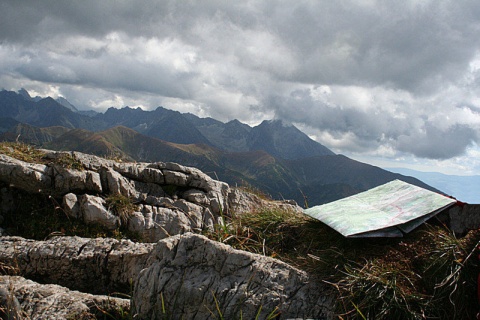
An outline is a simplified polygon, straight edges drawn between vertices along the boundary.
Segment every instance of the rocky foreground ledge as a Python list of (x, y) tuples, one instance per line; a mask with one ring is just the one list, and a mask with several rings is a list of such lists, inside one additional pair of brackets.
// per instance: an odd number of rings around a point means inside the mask
[[(330, 286), (313, 281), (303, 272), (275, 259), (234, 249), (229, 246), (210, 240), (204, 236), (189, 233), (170, 237), (153, 244), (138, 244), (127, 240), (97, 239), (87, 239), (75, 237), (56, 237), (47, 241), (35, 241), (14, 237), (0, 237), (0, 263), (17, 266), (24, 277), (50, 283), (56, 283), (62, 286), (41, 285), (18, 277), (4, 276), (0, 278), (0, 285), (7, 289), (11, 287), (23, 311), (36, 310), (38, 318), (51, 316), (51, 310), (39, 311), (47, 300), (58, 300), (49, 296), (62, 297), (68, 291), (64, 287), (85, 292), (121, 292), (133, 285), (132, 301), (137, 319), (155, 319), (165, 317), (175, 319), (203, 319), (223, 317), (230, 319), (242, 317), (246, 319), (266, 319), (271, 314), (277, 314), (282, 318), (305, 318), (326, 319), (332, 316), (333, 297)], [(76, 291), (68, 304), (64, 304), (63, 308), (78, 314), (89, 312), (85, 308), (93, 298), (103, 302), (105, 297), (81, 294)], [(41, 299), (36, 300), (28, 287), (40, 292)], [(114, 305), (125, 305), (129, 300), (113, 300)], [(60, 304), (53, 309), (65, 312)]]
[[(221, 318), (265, 319), (276, 315), (279, 319), (296, 318), (328, 319), (333, 317), (334, 295), (330, 286), (310, 278), (306, 273), (275, 259), (234, 249), (221, 243), (210, 240), (198, 233), (212, 231), (227, 216), (256, 210), (261, 206), (276, 206), (299, 212), (299, 206), (286, 202), (269, 202), (215, 180), (197, 169), (170, 163), (124, 163), (75, 152), (44, 151), (43, 163), (29, 163), (0, 153), (0, 226), (5, 217), (14, 215), (18, 202), (30, 195), (49, 195), (71, 219), (79, 219), (88, 224), (100, 225), (106, 229), (125, 228), (140, 235), (145, 243), (105, 238), (88, 238), (56, 236), (44, 241), (36, 241), (13, 236), (0, 236), (0, 308), (15, 318), (48, 319), (93, 319), (98, 315), (122, 319), (123, 310), (130, 310), (128, 314), (136, 319), (209, 319)], [(113, 209), (106, 199), (112, 195), (120, 195), (133, 201), (132, 211), (121, 214)]]
[[(0, 153), (0, 183), (4, 183), (0, 193), (1, 215), (10, 214), (15, 211), (18, 191), (26, 192), (30, 194), (46, 194), (58, 200), (63, 210), (69, 217), (82, 220), (87, 223), (99, 225), (111, 230), (124, 227), (133, 232), (139, 233), (143, 241), (154, 242), (172, 235), (188, 232), (199, 233), (206, 230), (213, 230), (214, 225), (220, 223), (222, 218), (228, 216), (233, 212), (240, 214), (257, 209), (262, 206), (279, 206), (295, 211), (302, 210), (295, 204), (284, 202), (268, 202), (236, 188), (230, 188), (226, 183), (215, 180), (196, 168), (187, 167), (174, 163), (123, 163), (77, 152), (58, 152), (45, 150), (42, 160), (46, 164), (25, 162)], [(111, 196), (121, 196), (131, 201), (133, 209), (126, 215), (118, 214), (106, 200)]]

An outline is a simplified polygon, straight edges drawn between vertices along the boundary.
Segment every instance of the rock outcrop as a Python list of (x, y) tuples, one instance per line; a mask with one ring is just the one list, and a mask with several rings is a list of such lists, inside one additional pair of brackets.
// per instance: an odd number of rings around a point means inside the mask
[(0, 276), (0, 287), (5, 289), (7, 295), (4, 308), (5, 310), (4, 315), (5, 319), (19, 320), (24, 319), (95, 319), (97, 315), (111, 314), (112, 317), (121, 316), (121, 312), (130, 310), (130, 301), (127, 299), (123, 299), (102, 295), (94, 295), (70, 290), (64, 287), (52, 284), (40, 284), (18, 276)]
[(480, 205), (476, 204), (463, 204), (461, 205), (457, 205), (453, 207), (448, 210), (449, 226), (452, 231), (459, 235), (465, 234), (470, 230), (472, 230), (480, 228)]
[[(87, 239), (75, 237), (56, 237), (47, 241), (36, 241), (13, 237), (0, 237), (0, 263), (15, 266), (19, 273), (40, 283), (56, 283), (74, 290), (100, 294), (116, 291), (130, 293), (133, 284), (132, 300), (134, 308), (132, 312), (139, 319), (150, 319), (164, 316), (170, 319), (207, 319), (219, 316), (230, 319), (239, 318), (252, 319), (259, 315), (260, 320), (271, 314), (278, 314), (281, 319), (302, 318), (328, 319), (333, 317), (334, 295), (330, 286), (313, 280), (306, 273), (275, 259), (234, 249), (200, 235), (188, 233), (164, 239), (155, 244), (139, 244), (126, 240), (100, 239)], [(24, 311), (23, 296), (15, 288), (14, 292)], [(58, 295), (67, 296), (66, 290), (62, 289)], [(44, 302), (31, 302), (37, 306)], [(89, 295), (86, 299), (94, 299)]]
[(128, 292), (131, 288), (131, 283), (146, 265), (146, 261), (155, 244), (149, 243), (137, 243), (127, 240), (118, 240), (106, 238), (91, 239), (76, 237), (55, 237), (47, 241), (39, 241), (29, 240), (17, 237), (0, 237), (0, 263), (15, 267), (18, 273), (30, 279), (36, 280), (42, 283), (55, 283), (76, 290), (93, 293), (110, 293), (116, 291)]
[[(66, 219), (80, 219), (86, 223), (99, 225), (108, 230), (123, 228), (141, 235), (145, 243), (136, 243), (125, 239), (68, 237), (51, 235), (51, 239), (40, 241), (5, 235), (5, 231), (0, 228), (0, 274), (0, 305), (10, 318), (61, 319), (83, 318), (90, 319), (107, 309), (110, 315), (125, 311), (137, 319), (167, 318), (172, 319), (249, 318), (264, 318), (276, 314), (279, 319), (304, 318), (329, 319), (333, 317), (334, 295), (330, 286), (312, 279), (304, 272), (272, 258), (237, 250), (198, 234), (207, 231), (213, 231), (215, 225), (224, 223), (223, 219), (234, 213), (252, 212), (262, 207), (274, 207), (297, 212), (301, 210), (295, 203), (267, 201), (238, 189), (231, 188), (225, 183), (214, 180), (199, 170), (172, 163), (124, 163), (75, 152), (55, 152), (45, 150), (42, 164), (28, 163), (0, 154), (0, 227), (5, 217), (12, 221), (19, 203), (37, 194), (49, 200), (56, 210), (63, 210)], [(111, 195), (129, 201), (128, 210), (121, 212), (112, 204)], [(114, 292), (131, 295), (131, 300), (109, 297)]]
[[(77, 152), (57, 152), (44, 150), (44, 164), (32, 164), (0, 154), (0, 182), (7, 186), (0, 191), (2, 213), (14, 210), (15, 206), (10, 199), (9, 191), (17, 189), (34, 194), (46, 194), (58, 200), (67, 215), (85, 222), (99, 224), (108, 229), (112, 230), (122, 226), (140, 235), (144, 241), (154, 242), (173, 235), (189, 232), (199, 233), (206, 230), (213, 230), (214, 225), (221, 223), (221, 218), (235, 212), (239, 214), (247, 210), (250, 211), (261, 204), (261, 200), (255, 201), (253, 195), (246, 196), (242, 191), (230, 188), (227, 184), (213, 179), (196, 168), (187, 167), (174, 163), (123, 163)], [(120, 216), (106, 200), (111, 195), (124, 197), (132, 201), (133, 209), (124, 217)], [(292, 210), (301, 210), (296, 204), (278, 202), (279, 205), (288, 207)]]
[(281, 319), (303, 318), (326, 319), (333, 317), (332, 309), (334, 298), (331, 286), (313, 281), (307, 274), (280, 261), (267, 257), (233, 249), (229, 246), (213, 241), (199, 235), (188, 234), (168, 238), (157, 243), (147, 262), (148, 266), (141, 271), (134, 288), (133, 299), (138, 317), (145, 319), (159, 318), (162, 314), (172, 319), (205, 319), (221, 317), (228, 319), (266, 319), (270, 315), (277, 315)]

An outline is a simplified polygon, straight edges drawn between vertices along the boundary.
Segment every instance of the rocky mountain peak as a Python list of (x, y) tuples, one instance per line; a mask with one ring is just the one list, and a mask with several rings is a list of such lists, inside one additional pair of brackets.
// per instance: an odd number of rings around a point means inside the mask
[(272, 155), (284, 159), (297, 159), (315, 156), (334, 155), (332, 151), (310, 138), (293, 125), (281, 120), (265, 120), (259, 125), (253, 128), (250, 133), (248, 141), (251, 150), (264, 150), (268, 152)]

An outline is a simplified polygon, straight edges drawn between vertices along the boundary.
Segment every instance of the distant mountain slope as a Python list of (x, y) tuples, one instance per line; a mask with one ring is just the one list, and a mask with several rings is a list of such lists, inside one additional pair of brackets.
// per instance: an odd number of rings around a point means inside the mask
[(278, 158), (285, 159), (299, 159), (312, 156), (331, 155), (335, 155), (332, 151), (319, 143), (313, 140), (294, 126), (286, 124), (279, 120), (265, 121), (253, 128), (236, 120), (225, 123), (209, 118), (199, 118), (194, 115), (186, 114), (187, 119), (194, 124), (201, 133), (215, 146), (223, 150), (235, 152), (257, 151), (262, 150)]
[(0, 141), (25, 142), (39, 146), (41, 146), (46, 143), (50, 142), (60, 136), (69, 131), (70, 129), (64, 127), (58, 126), (41, 128), (17, 122), (16, 124), (8, 128), (8, 130), (0, 134)]
[(288, 161), (285, 163), (289, 170), (295, 174), (296, 180), (300, 182), (303, 194), (308, 195), (309, 203), (314, 204), (330, 202), (339, 199), (338, 195), (349, 196), (372, 188), (393, 180), (397, 179), (437, 192), (442, 192), (417, 179), (388, 171), (377, 167), (354, 160), (342, 155), (329, 156), (320, 156)]
[(8, 117), (20, 122), (39, 127), (60, 126), (68, 128), (85, 129), (92, 131), (99, 131), (118, 126), (125, 126), (145, 135), (171, 142), (185, 144), (201, 144), (213, 146), (225, 151), (234, 152), (264, 151), (280, 159), (297, 159), (314, 156), (325, 155), (333, 155), (332, 151), (309, 137), (292, 125), (286, 125), (279, 121), (265, 121), (253, 128), (236, 120), (225, 123), (209, 118), (200, 118), (191, 114), (185, 114), (160, 107), (152, 111), (126, 107), (121, 109), (109, 108), (106, 112), (94, 115), (79, 111), (66, 100), (61, 98), (57, 101), (51, 98), (31, 98), (25, 90), (18, 92), (0, 91), (0, 114), (4, 117)]
[(250, 151), (247, 142), (249, 134), (252, 129), (251, 127), (237, 120), (233, 120), (227, 123), (224, 123), (211, 118), (200, 118), (192, 114), (183, 114), (214, 146), (225, 151), (236, 152), (243, 152)]
[(263, 150), (276, 157), (284, 159), (298, 159), (315, 156), (334, 155), (332, 151), (319, 143), (311, 139), (293, 125), (287, 125), (278, 119), (273, 121), (264, 121), (259, 125), (255, 127), (250, 131), (247, 144), (250, 150)]
[(63, 106), (69, 109), (74, 112), (79, 112), (79, 110), (72, 104), (69, 101), (62, 97), (60, 97), (55, 100)]
[(445, 192), (445, 193), (454, 197), (461, 201), (473, 204), (480, 204), (480, 176), (477, 175), (473, 176), (467, 176), (449, 175), (433, 172), (424, 172), (403, 168), (387, 168), (387, 170), (416, 178), (421, 180), (428, 184)]
[(21, 123), (19, 122), (14, 119), (10, 117), (0, 117), (0, 133), (6, 132), (14, 128), (17, 125)]

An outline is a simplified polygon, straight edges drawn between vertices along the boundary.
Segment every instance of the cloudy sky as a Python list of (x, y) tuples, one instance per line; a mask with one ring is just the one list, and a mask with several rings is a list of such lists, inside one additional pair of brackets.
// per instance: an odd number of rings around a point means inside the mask
[(103, 111), (108, 107), (139, 106), (147, 110), (160, 106), (226, 121), (235, 119), (254, 125), (265, 119), (277, 118), (292, 123), (332, 150), (380, 166), (409, 166), (417, 169), (455, 174), (480, 174), (480, 7), (477, 0), (467, 1), (414, 0), (396, 1), (357, 0), (291, 1), (120, 1), (1, 0), (0, 5), (0, 87), (9, 90), (27, 89), (32, 95), (64, 97), (80, 109)]

